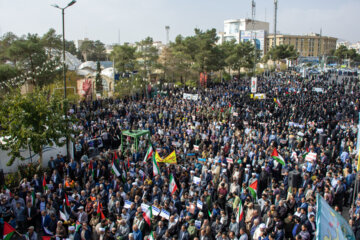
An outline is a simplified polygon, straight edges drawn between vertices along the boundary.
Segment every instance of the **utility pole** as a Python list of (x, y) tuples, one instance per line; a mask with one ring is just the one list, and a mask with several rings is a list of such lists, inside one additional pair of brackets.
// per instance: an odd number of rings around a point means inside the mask
[(276, 40), (277, 24), (277, 8), (278, 0), (274, 0), (274, 36), (273, 47), (276, 47)]
[[(273, 48), (277, 47), (276, 46), (276, 40), (277, 24), (277, 8), (278, 0), (274, 0), (274, 31)], [(273, 59), (274, 65), (274, 70), (276, 70), (276, 64), (275, 59)]]
[(118, 45), (120, 45), (120, 29), (118, 29)]
[(169, 43), (169, 36), (170, 26), (165, 26), (166, 34), (166, 45), (170, 44)]
[(256, 0), (252, 0), (252, 36), (254, 43), (254, 62), (253, 73), (255, 77), (256, 67), (256, 57), (257, 53), (256, 40), (255, 23), (256, 6), (255, 1)]

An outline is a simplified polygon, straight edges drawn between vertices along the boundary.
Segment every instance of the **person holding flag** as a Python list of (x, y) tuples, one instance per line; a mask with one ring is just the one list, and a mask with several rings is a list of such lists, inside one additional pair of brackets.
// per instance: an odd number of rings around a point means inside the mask
[(176, 191), (177, 189), (177, 186), (175, 180), (172, 173), (171, 175), (170, 173), (170, 178), (169, 191), (172, 196)]

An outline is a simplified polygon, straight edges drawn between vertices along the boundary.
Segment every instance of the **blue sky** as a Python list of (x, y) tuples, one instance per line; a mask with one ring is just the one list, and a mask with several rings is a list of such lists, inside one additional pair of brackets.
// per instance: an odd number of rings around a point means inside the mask
[[(195, 27), (203, 29), (215, 28), (219, 31), (223, 31), (223, 20), (228, 19), (251, 17), (251, 0), (181, 0), (78, 0), (76, 4), (65, 10), (66, 38), (70, 40), (82, 39), (86, 37), (96, 40), (98, 39), (108, 44), (118, 42), (118, 31), (120, 30), (120, 42), (135, 42), (150, 36), (157, 40), (165, 42), (166, 37), (165, 30), (166, 25), (170, 25), (170, 41), (180, 34), (187, 36), (192, 34)], [(358, 25), (360, 21), (360, 0), (279, 0), (278, 9), (278, 31), (283, 33), (300, 34), (315, 32), (320, 32), (321, 27), (324, 35), (331, 36), (355, 42), (360, 40), (360, 33)], [(54, 28), (57, 32), (61, 34), (61, 13), (59, 9), (52, 8), (50, 4), (57, 4), (64, 7), (70, 0), (0, 0), (0, 34), (11, 31), (18, 35), (25, 34), (29, 32), (43, 34), (50, 28)], [(273, 0), (256, 0), (256, 19), (261, 20), (266, 20), (270, 22), (270, 30), (273, 30)]]

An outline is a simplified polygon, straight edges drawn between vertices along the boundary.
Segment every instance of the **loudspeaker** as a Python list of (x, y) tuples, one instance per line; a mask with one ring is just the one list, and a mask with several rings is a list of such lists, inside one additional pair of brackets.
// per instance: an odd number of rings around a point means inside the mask
[(301, 187), (301, 176), (300, 172), (296, 171), (293, 171), (289, 172), (289, 180), (288, 178), (289, 186), (291, 186), (293, 188), (297, 188)]
[(5, 181), (3, 169), (0, 169), (0, 184), (1, 186), (5, 185)]

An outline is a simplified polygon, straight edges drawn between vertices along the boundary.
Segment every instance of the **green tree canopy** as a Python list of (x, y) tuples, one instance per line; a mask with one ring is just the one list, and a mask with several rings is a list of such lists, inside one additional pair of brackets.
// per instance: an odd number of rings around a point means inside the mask
[(274, 48), (271, 48), (265, 57), (266, 60), (270, 58), (273, 60), (295, 59), (298, 57), (298, 54), (296, 50), (293, 45), (279, 45)]
[(79, 50), (81, 53), (85, 61), (102, 61), (106, 60), (105, 46), (102, 42), (98, 40), (97, 41), (85, 40), (87, 41), (83, 41), (81, 45)]
[(157, 61), (159, 57), (158, 50), (153, 45), (153, 39), (150, 37), (148, 37), (143, 40), (137, 43), (138, 49), (136, 53), (138, 62), (139, 70), (139, 71), (144, 78), (148, 78), (153, 71), (157, 68), (159, 67), (158, 61)]
[(14, 62), (20, 73), (17, 80), (19, 85), (21, 85), (25, 82), (28, 81), (38, 87), (42, 87), (53, 82), (56, 78), (61, 72), (60, 66), (60, 60), (59, 56), (50, 56), (46, 53), (46, 49), (41, 40), (37, 35), (28, 34), (26, 38), (17, 39), (13, 42), (7, 50), (7, 53), (10, 60)]
[(132, 71), (135, 69), (136, 61), (136, 54), (135, 56), (136, 51), (136, 47), (131, 46), (127, 44), (123, 44), (125, 45), (116, 45), (110, 55), (110, 57), (114, 62), (115, 60), (115, 67), (117, 71), (122, 73), (125, 72)]
[(32, 150), (40, 156), (40, 164), (42, 160), (42, 151), (44, 146), (48, 145), (52, 146), (54, 144), (61, 146), (66, 143), (61, 139), (66, 136), (70, 137), (74, 132), (67, 126), (68, 120), (73, 121), (73, 119), (64, 120), (64, 111), (62, 107), (66, 107), (68, 103), (61, 98), (54, 95), (49, 95), (45, 90), (35, 90), (33, 93), (25, 94), (16, 93), (7, 95), (0, 104), (0, 123), (1, 125), (0, 134), (4, 137), (0, 143), (0, 148), (4, 150), (9, 150), (10, 161), (6, 165), (11, 166), (15, 159), (24, 159), (20, 154), (20, 150), (25, 149), (30, 146)]

